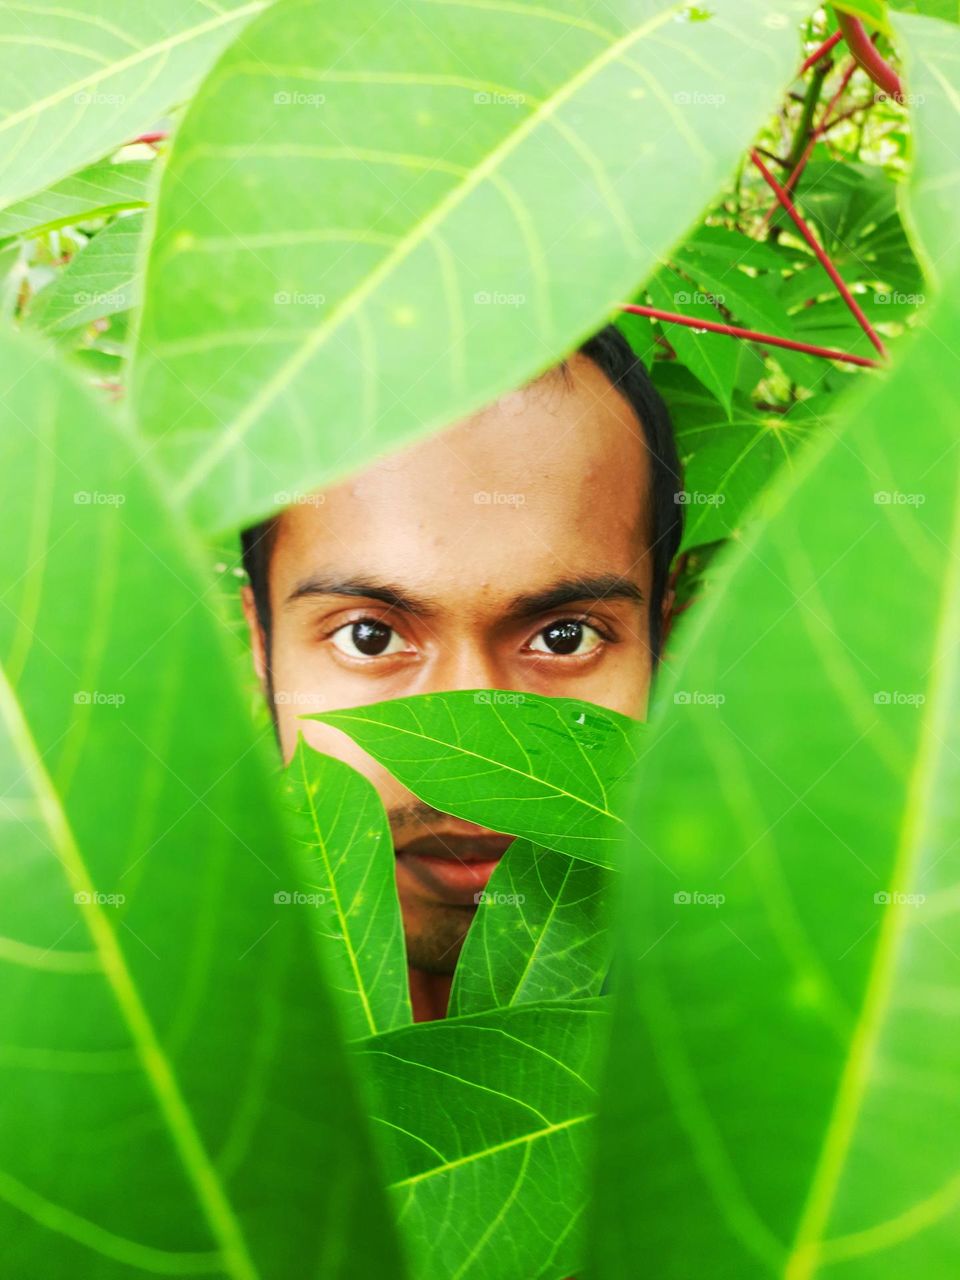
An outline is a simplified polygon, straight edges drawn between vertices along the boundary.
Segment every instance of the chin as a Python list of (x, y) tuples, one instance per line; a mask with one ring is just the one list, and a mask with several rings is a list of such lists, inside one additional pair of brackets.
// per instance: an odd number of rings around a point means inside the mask
[(429, 918), (417, 920), (417, 928), (406, 930), (406, 942), (408, 963), (411, 968), (433, 974), (452, 974), (458, 961), (466, 934), (475, 913), (475, 908), (447, 908), (441, 907), (429, 913)]

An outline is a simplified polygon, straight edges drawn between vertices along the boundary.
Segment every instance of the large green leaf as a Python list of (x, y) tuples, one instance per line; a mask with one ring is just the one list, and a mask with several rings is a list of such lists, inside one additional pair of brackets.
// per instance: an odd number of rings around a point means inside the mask
[(343, 730), (425, 803), (455, 816), (539, 843), (605, 867), (613, 864), (624, 830), (616, 805), (617, 788), (636, 762), (635, 720), (583, 701), (499, 690), (460, 690), (412, 697), (307, 716)]
[(143, 231), (144, 213), (134, 213), (116, 219), (93, 237), (50, 284), (38, 294), (30, 309), (30, 319), (43, 331), (50, 334), (60, 334), (75, 330), (95, 320), (134, 308), (139, 302), (140, 279), (137, 270)]
[(0, 0), (0, 208), (42, 189), (98, 159), (153, 125), (167, 108), (183, 99), (229, 41), (235, 38), (247, 21), (263, 8), (264, 0), (168, 0), (161, 6), (146, 0), (126, 0), (121, 9), (109, 0), (59, 0), (55, 6), (20, 0)]
[[(395, 857), (386, 815), (373, 785), (346, 764), (310, 749), (301, 737), (286, 773), (286, 788), (296, 817), (295, 832), (299, 841), (305, 901), (314, 908), (317, 929), (330, 957), (328, 968), (340, 993), (348, 1037), (359, 1038), (387, 1031), (412, 1022), (405, 947), (395, 875)], [(297, 890), (287, 892), (293, 903)]]
[(589, 1137), (595, 1104), (593, 1076), (602, 1037), (608, 1028), (604, 999), (531, 1005), (420, 1025), (372, 1039), (361, 1047), (376, 1090), (372, 1116), (383, 1128), (383, 1156), (400, 1224), (408, 1239), (412, 1275), (425, 1280), (563, 1280), (581, 1263), (581, 1225)]
[(458, 961), (450, 997), (450, 1014), (466, 1014), (523, 1003), (597, 996), (609, 967), (610, 940), (605, 908), (609, 873), (599, 866), (524, 841), (515, 839), (499, 863), (485, 888)]
[(0, 334), (0, 473), (3, 477), (0, 636), (0, 771), (5, 838), (0, 899), (0, 1217), (5, 1275), (62, 1280), (204, 1275), (235, 1280), (397, 1274), (397, 1259), (353, 1085), (306, 909), (275, 904), (274, 894), (296, 882), (269, 776), (267, 742), (252, 735), (204, 576), (123, 436), (38, 344)]
[(953, 389), (960, 379), (960, 305), (954, 280), (898, 368), (860, 400), (845, 432), (825, 434), (778, 490), (777, 514), (743, 541), (722, 591), (716, 589), (686, 633), (684, 652), (664, 690), (657, 733), (638, 779), (633, 811), (656, 858), (639, 848), (628, 872), (618, 1025), (607, 1079), (595, 1228), (598, 1278), (633, 1277), (640, 1271), (668, 1280), (702, 1273), (751, 1278), (880, 1280), (955, 1274), (960, 1261), (957, 1214), (960, 1044), (956, 1015), (960, 978), (956, 884), (960, 810), (960, 468)]
[(20, 201), (0, 211), (0, 239), (16, 236), (38, 235), (65, 225), (81, 223), (92, 218), (105, 216), (129, 209), (142, 207), (146, 204), (148, 179), (152, 171), (152, 161), (131, 161), (117, 164), (99, 163), (67, 178), (44, 191)]
[(929, 17), (897, 13), (892, 19), (905, 63), (905, 76), (910, 106), (912, 164), (911, 179), (905, 193), (905, 205), (916, 251), (931, 284), (941, 285), (946, 275), (952, 273), (960, 254), (960, 161), (955, 140), (960, 130), (960, 31), (955, 25)]
[(161, 187), (135, 374), (138, 416), (175, 478), (175, 494), (205, 526), (221, 528), (267, 514), (279, 486), (303, 492), (461, 416), (543, 369), (604, 321), (617, 301), (631, 295), (723, 181), (795, 68), (800, 0), (783, 0), (772, 13), (762, 0), (716, 0), (706, 11), (663, 0), (615, 0), (588, 16), (579, 0), (558, 0), (552, 7), (449, 0), (404, 0), (385, 10), (379, 0), (339, 0), (319, 16), (314, 0), (290, 0), (264, 11), (200, 89), (174, 143)]

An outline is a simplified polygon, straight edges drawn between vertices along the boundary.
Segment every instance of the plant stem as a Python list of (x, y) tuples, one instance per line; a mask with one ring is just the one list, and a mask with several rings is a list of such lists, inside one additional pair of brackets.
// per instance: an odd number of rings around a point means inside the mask
[(666, 322), (752, 341), (762, 344), (794, 350), (823, 358), (835, 360), (869, 368), (881, 367), (875, 360), (834, 349), (823, 347), (723, 323), (709, 321), (638, 304), (618, 304), (621, 310)]
[(881, 356), (887, 355), (883, 344), (829, 257), (793, 204), (789, 194), (769, 171), (754, 149), (751, 153), (752, 159), (782, 206), (835, 285), (850, 310), (873, 345)]

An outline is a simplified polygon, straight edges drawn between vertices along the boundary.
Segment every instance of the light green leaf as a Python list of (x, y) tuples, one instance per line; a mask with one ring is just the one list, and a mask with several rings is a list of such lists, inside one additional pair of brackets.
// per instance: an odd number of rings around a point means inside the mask
[(148, 179), (152, 171), (152, 161), (133, 161), (118, 164), (99, 163), (67, 178), (44, 191), (7, 207), (0, 212), (0, 239), (16, 236), (36, 236), (69, 224), (78, 224), (93, 218), (108, 216), (125, 210), (143, 207), (146, 203)]
[(889, 30), (886, 0), (843, 0), (843, 2), (835, 4), (834, 8), (851, 14), (874, 27), (883, 30)]
[[(645, 1272), (669, 1280), (710, 1271), (744, 1280), (809, 1280), (837, 1276), (878, 1280), (950, 1274), (960, 1253), (957, 1218), (960, 1046), (956, 1015), (960, 976), (956, 848), (960, 827), (960, 465), (952, 388), (960, 381), (960, 305), (955, 276), (893, 373), (858, 397), (845, 432), (825, 434), (777, 489), (777, 511), (728, 562), (729, 574), (692, 620), (663, 693), (656, 735), (637, 780), (633, 811), (655, 856), (638, 849), (626, 876), (621, 1001), (604, 1096), (598, 1192), (591, 1239), (597, 1241), (596, 1277), (612, 1280)], [(636, 1195), (635, 1169), (659, 1171)]]
[(912, 153), (911, 181), (902, 189), (905, 220), (911, 230), (914, 248), (930, 283), (941, 287), (945, 276), (952, 273), (960, 254), (960, 161), (955, 140), (960, 130), (960, 30), (953, 24), (910, 14), (896, 14), (893, 19), (898, 43), (904, 62), (905, 87), (909, 95)]
[(50, 285), (39, 293), (30, 308), (30, 319), (41, 330), (50, 334), (61, 334), (75, 330), (98, 319), (138, 306), (141, 281), (137, 270), (145, 214), (135, 213), (117, 219), (97, 233)]
[[(689, 370), (716, 399), (729, 415), (739, 353), (738, 345), (728, 337), (708, 332), (698, 333), (681, 325), (663, 322), (662, 331), (679, 358)], [(713, 296), (701, 292), (696, 284), (685, 279), (665, 266), (648, 281), (646, 286), (651, 305), (657, 308), (715, 322), (724, 322), (725, 318), (713, 301)]]
[(267, 744), (252, 733), (205, 577), (124, 434), (37, 342), (0, 333), (0, 515), (4, 553), (0, 575), (0, 788), (4, 826), (0, 915), (0, 1231), (6, 1275), (61, 1280), (201, 1275), (233, 1280), (398, 1274), (398, 1261), (358, 1100), (305, 910), (277, 906), (273, 895), (295, 876), (272, 789)]
[(161, 186), (134, 383), (139, 418), (176, 480), (175, 494), (205, 527), (222, 529), (268, 513), (279, 485), (302, 492), (443, 426), (529, 379), (603, 323), (617, 302), (631, 295), (723, 182), (795, 69), (800, 0), (784, 0), (773, 13), (763, 0), (719, 0), (697, 15), (683, 3), (615, 1), (588, 15), (578, 0), (558, 0), (552, 7), (453, 0), (406, 0), (385, 12), (378, 0), (334, 4), (320, 23), (309, 0), (290, 0), (263, 13), (200, 89), (174, 142)]
[(605, 905), (609, 874), (598, 866), (516, 839), (500, 860), (482, 896), (458, 961), (450, 998), (450, 1014), (467, 1014), (534, 1001), (573, 999), (598, 995), (610, 964), (610, 944)]
[(405, 698), (307, 716), (343, 730), (421, 800), (442, 811), (507, 834), (523, 837), (602, 866), (612, 866), (624, 829), (616, 807), (617, 788), (637, 759), (635, 720), (586, 702), (501, 690), (460, 690)]
[(145, 0), (126, 0), (121, 10), (109, 0), (59, 0), (56, 6), (30, 3), (25, 0), (0, 0), (0, 207), (8, 206), (101, 158), (153, 125), (168, 107), (183, 100), (225, 46), (262, 7), (264, 0), (166, 0), (162, 7)]
[(382, 1153), (400, 1224), (409, 1241), (413, 1275), (419, 1280), (559, 1280), (572, 1274), (582, 1261), (580, 1234), (589, 1138), (595, 1102), (592, 1071), (607, 1024), (604, 999), (531, 1005), (420, 1025), (369, 1040), (362, 1048), (376, 1090), (373, 1118), (383, 1129)]
[(343, 997), (341, 1001), (348, 1038), (353, 1039), (388, 1031), (412, 1021), (404, 939), (395, 876), (395, 855), (385, 812), (374, 787), (350, 766), (310, 749), (301, 737), (286, 773), (286, 791), (295, 816), (294, 831), (300, 846), (303, 890), (314, 907), (315, 925), (329, 956), (328, 970)]

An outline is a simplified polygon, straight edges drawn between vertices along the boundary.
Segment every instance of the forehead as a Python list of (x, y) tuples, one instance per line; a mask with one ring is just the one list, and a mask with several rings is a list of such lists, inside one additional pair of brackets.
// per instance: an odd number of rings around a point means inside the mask
[(568, 377), (555, 370), (440, 434), (373, 464), (360, 473), (287, 510), (280, 516), (271, 561), (271, 596), (282, 601), (304, 575), (320, 572), (373, 577), (410, 587), (462, 609), (463, 597), (510, 598), (556, 577), (613, 572), (641, 581), (644, 572), (650, 461), (634, 410), (591, 361), (579, 354), (568, 362)]

